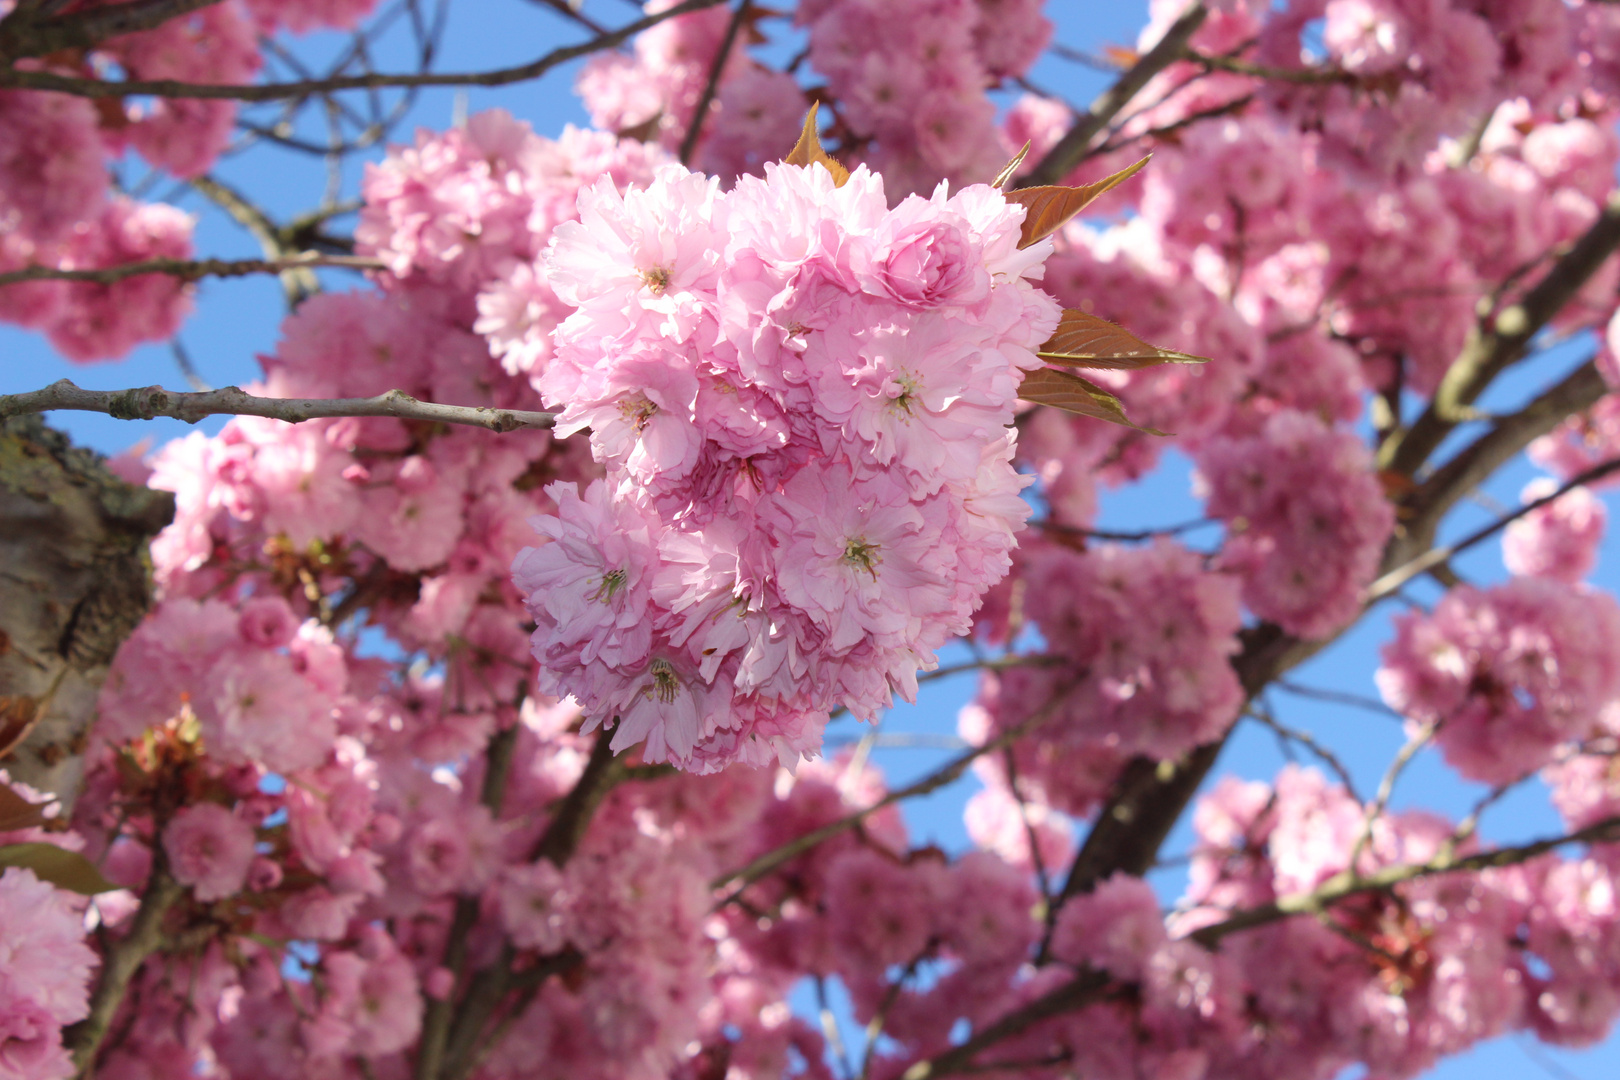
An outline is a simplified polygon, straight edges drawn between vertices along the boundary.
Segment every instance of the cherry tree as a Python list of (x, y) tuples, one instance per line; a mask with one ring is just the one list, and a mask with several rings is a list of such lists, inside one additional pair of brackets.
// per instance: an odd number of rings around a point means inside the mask
[[(787, 12), (745, 0), (610, 5), (537, 0), (563, 36), (516, 67), (438, 71), (448, 5), (411, 0), (9, 0), (0, 19), (0, 319), (38, 333), (69, 363), (115, 362), (141, 343), (171, 342), (192, 388), (83, 389), (66, 379), (0, 400), (0, 1078), (601, 1078), (919, 1080), (938, 1077), (1403, 1078), (1508, 1031), (1569, 1047), (1604, 1039), (1620, 1012), (1620, 604), (1591, 581), (1619, 458), (1620, 10), (1564, 0), (1155, 0), (1137, 44), (1094, 56), (1058, 42), (1040, 0), (806, 0)], [(214, 278), (277, 277), (287, 315), (247, 386), (205, 387), (176, 337)], [(945, 764), (906, 784), (875, 765), (876, 727), (842, 745), (827, 738), (964, 669), (980, 679)], [(566, 93), (568, 71), (591, 125), (548, 132), (503, 109), (404, 131), (418, 96), (521, 83)], [(1279, 712), (1278, 699), (1334, 696), (1399, 723), (1407, 740), (1370, 785), (1328, 730)], [(36, 415), (62, 409), (225, 425), (107, 460), (74, 448)], [(310, 210), (282, 221), (216, 169), (242, 153), (314, 157), (331, 172)], [(1153, 484), (1177, 460), (1191, 462), (1199, 519), (1099, 526), (1101, 501)], [(1383, 637), (1374, 684), (1352, 693), (1301, 686), (1295, 669), (1373, 626)], [(904, 807), (972, 776), (963, 852), (914, 838)], [(263, 248), (252, 260), (201, 254), (169, 188), (224, 212)], [(1259, 727), (1300, 759), (1264, 780), (1216, 774), (1223, 747)], [(1396, 794), (1408, 768), (1433, 758), (1480, 796), (1461, 816)], [(1563, 827), (1523, 842), (1488, 841), (1491, 810), (1543, 790)], [(1108, 88), (1084, 104), (1031, 76), (1048, 51), (1107, 70)], [(1474, 528), (1469, 501), (1527, 457), (1541, 475)], [(1505, 573), (1470, 581), (1460, 557), (1499, 542)], [(1179, 897), (1146, 878), (1182, 857)]]

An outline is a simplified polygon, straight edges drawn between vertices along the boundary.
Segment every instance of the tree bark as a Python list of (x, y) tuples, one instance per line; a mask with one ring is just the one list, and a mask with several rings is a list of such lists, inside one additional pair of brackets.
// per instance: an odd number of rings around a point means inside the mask
[(95, 714), (97, 695), (115, 651), (147, 611), (151, 598), (150, 539), (174, 518), (173, 495), (136, 486), (117, 478), (94, 452), (75, 447), (61, 434), (29, 415), (0, 421), (0, 765), (13, 779), (58, 796), (69, 809), (82, 780), (86, 734)]

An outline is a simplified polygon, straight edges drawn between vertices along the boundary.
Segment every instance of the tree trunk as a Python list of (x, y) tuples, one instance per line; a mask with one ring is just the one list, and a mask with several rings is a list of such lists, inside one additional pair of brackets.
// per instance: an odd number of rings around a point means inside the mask
[(173, 519), (173, 495), (132, 485), (113, 475), (94, 452), (73, 447), (67, 438), (30, 416), (0, 421), (0, 765), (14, 779), (55, 795), (69, 808), (81, 785), (86, 734), (95, 714), (97, 695), (114, 652), (148, 609), (151, 597), (149, 540)]

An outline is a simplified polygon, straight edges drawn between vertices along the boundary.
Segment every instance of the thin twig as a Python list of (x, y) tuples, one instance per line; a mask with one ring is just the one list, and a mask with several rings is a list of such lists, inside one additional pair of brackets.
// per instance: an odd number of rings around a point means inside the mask
[(825, 976), (817, 974), (814, 978), (814, 986), (817, 999), (819, 1018), (824, 1037), (836, 1060), (842, 1067), (846, 1080), (855, 1080), (855, 1071), (848, 1054), (837, 1019), (828, 1002)]
[(1327, 765), (1359, 804), (1362, 800), (1356, 793), (1356, 787), (1351, 773), (1331, 750), (1324, 746), (1308, 732), (1287, 726), (1278, 721), (1265, 708), (1252, 703), (1244, 715), (1260, 723), (1284, 739), (1302, 744)]
[(1413, 578), (1437, 567), (1496, 534), (1515, 521), (1560, 498), (1574, 488), (1594, 482), (1620, 470), (1620, 458), (1606, 461), (1585, 470), (1566, 481), (1550, 494), (1533, 500), (1507, 514), (1503, 514), (1490, 523), (1451, 545), (1432, 549), (1381, 576), (1369, 586), (1367, 602), (1371, 603), (1390, 595)]
[(751, 0), (740, 0), (729, 20), (717, 53), (711, 64), (705, 84), (679, 148), (678, 159), (683, 164), (690, 164), (703, 130), (704, 122), (716, 96), (718, 85), (735, 44), (739, 32), (751, 11)]
[(1328, 67), (1310, 67), (1290, 68), (1260, 65), (1225, 55), (1205, 54), (1188, 48), (1182, 58), (1212, 70), (1241, 75), (1272, 82), (1285, 82), (1309, 85), (1339, 83), (1362, 84), (1366, 80), (1344, 69)]
[(1160, 140), (1203, 121), (1241, 112), (1255, 101), (1255, 95), (1249, 93), (1226, 102), (1193, 112), (1172, 122), (1128, 135), (1118, 131), (1095, 149), (1094, 154), (1101, 155), (1116, 152), (1136, 143), (1149, 140)]
[(61, 410), (103, 413), (118, 420), (149, 420), (161, 416), (195, 423), (210, 415), (253, 415), (295, 423), (324, 418), (347, 417), (381, 417), (467, 425), (502, 433), (525, 428), (550, 428), (554, 419), (551, 413), (484, 407), (451, 406), (421, 401), (396, 389), (370, 398), (314, 399), (256, 397), (233, 386), (205, 392), (184, 393), (153, 386), (117, 391), (93, 391), (80, 388), (65, 378), (39, 391), (0, 396), (0, 419), (22, 414)]
[(1394, 757), (1381, 780), (1372, 803), (1366, 806), (1360, 832), (1351, 849), (1347, 863), (1352, 872), (1371, 840), (1378, 821), (1388, 807), (1396, 782), (1418, 752), (1433, 739), (1440, 726), (1437, 721), (1423, 725), (1411, 736)]
[(915, 976), (918, 966), (926, 953), (914, 958), (890, 984), (883, 998), (864, 1031), (864, 1046), (858, 1080), (871, 1080), (871, 1072), (876, 1059), (878, 1045), (883, 1035), (889, 1014), (903, 991), (906, 982)]
[[(279, 262), (293, 256), (294, 248), (286, 242), (286, 234), (264, 211), (236, 189), (213, 177), (205, 175), (190, 180), (192, 187), (226, 212), (258, 241), (266, 262)], [(289, 309), (320, 290), (319, 282), (311, 266), (298, 266), (281, 271), (280, 276)], [(305, 253), (304, 258), (317, 253)]]
[(208, 392), (214, 388), (201, 377), (179, 337), (170, 340), (171, 351), (181, 375), (192, 388), (194, 392)]
[(1400, 714), (1378, 699), (1347, 692), (1307, 686), (1289, 680), (1278, 678), (1272, 684), (1285, 692), (1301, 697), (1354, 707), (1395, 719), (1404, 719)]
[(597, 34), (604, 34), (609, 32), (607, 28), (584, 14), (566, 0), (530, 0), (532, 2), (547, 8), (573, 21)]
[(1068, 525), (1048, 520), (1038, 520), (1030, 523), (1046, 531), (1092, 539), (1120, 542), (1137, 542), (1178, 535), (1208, 526), (1221, 524), (1218, 520), (1206, 517), (1170, 526), (1134, 531), (1118, 531)]
[(500, 86), (533, 80), (561, 64), (614, 46), (670, 18), (711, 7), (723, 0), (683, 0), (681, 4), (637, 20), (586, 42), (554, 49), (529, 64), (480, 72), (450, 73), (384, 73), (248, 85), (204, 84), (170, 80), (129, 80), (109, 81), (72, 77), (44, 71), (0, 70), (0, 86), (58, 92), (93, 98), (114, 98), (132, 96), (253, 101), (272, 101), (349, 90), (394, 87), (455, 86)]
[(856, 827), (878, 811), (904, 800), (931, 793), (959, 778), (974, 761), (985, 754), (995, 752), (1036, 729), (1053, 715), (1066, 698), (1075, 684), (1071, 681), (1054, 692), (1042, 706), (1022, 721), (993, 738), (961, 755), (910, 785), (892, 792), (870, 806), (804, 834), (755, 858), (745, 866), (717, 877), (709, 884), (715, 890), (735, 886), (716, 906), (722, 907), (738, 899), (746, 887), (802, 853), (831, 838)]
[(1049, 904), (1051, 895), (1051, 879), (1042, 854), (1034, 822), (1029, 812), (1029, 806), (1020, 788), (1014, 750), (1010, 745), (1003, 748), (1003, 765), (1006, 771), (1007, 787), (1017, 804), (1040, 894), (1043, 904)]
[(1119, 77), (1115, 83), (1092, 103), (1088, 110), (1031, 171), (1018, 181), (1016, 187), (1031, 187), (1058, 183), (1092, 152), (1091, 142), (1156, 74), (1183, 56), (1187, 43), (1208, 16), (1208, 8), (1201, 2), (1193, 2), (1169, 28), (1159, 42)]

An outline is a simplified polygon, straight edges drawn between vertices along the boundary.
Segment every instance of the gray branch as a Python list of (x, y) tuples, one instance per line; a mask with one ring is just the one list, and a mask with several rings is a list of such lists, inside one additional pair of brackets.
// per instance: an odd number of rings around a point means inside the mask
[(385, 269), (385, 264), (377, 258), (305, 252), (283, 258), (226, 260), (213, 258), (197, 260), (158, 258), (99, 268), (81, 269), (62, 269), (45, 266), (32, 266), (0, 274), (0, 287), (18, 283), (49, 280), (88, 282), (107, 286), (134, 276), (156, 273), (170, 275), (185, 281), (192, 281), (207, 277), (239, 277), (257, 274), (280, 274), (317, 267), (330, 267), (357, 270)]
[(1088, 110), (1028, 174), (1017, 182), (1016, 188), (1056, 184), (1090, 154), (1092, 142), (1151, 79), (1174, 61), (1185, 57), (1187, 42), (1208, 17), (1208, 8), (1200, 1), (1189, 7), (1166, 32), (1163, 38), (1091, 104)]
[(0, 86), (58, 92), (93, 98), (118, 98), (140, 94), (167, 98), (266, 101), (304, 98), (337, 91), (434, 86), (499, 86), (532, 80), (567, 62), (615, 46), (669, 18), (714, 6), (722, 0), (686, 0), (672, 8), (640, 19), (588, 41), (555, 49), (526, 65), (480, 72), (454, 73), (377, 73), (286, 82), (242, 85), (190, 83), (176, 80), (130, 80), (110, 81), (64, 76), (52, 72), (8, 70), (0, 73)]
[(295, 423), (324, 418), (349, 417), (381, 417), (468, 425), (502, 433), (524, 428), (550, 428), (555, 417), (549, 413), (485, 407), (453, 406), (421, 401), (396, 389), (370, 398), (312, 399), (257, 397), (233, 386), (205, 392), (184, 393), (153, 386), (117, 391), (84, 390), (64, 378), (42, 390), (0, 397), (0, 418), (56, 410), (94, 412), (128, 420), (168, 417), (194, 424), (210, 415), (252, 415)]

